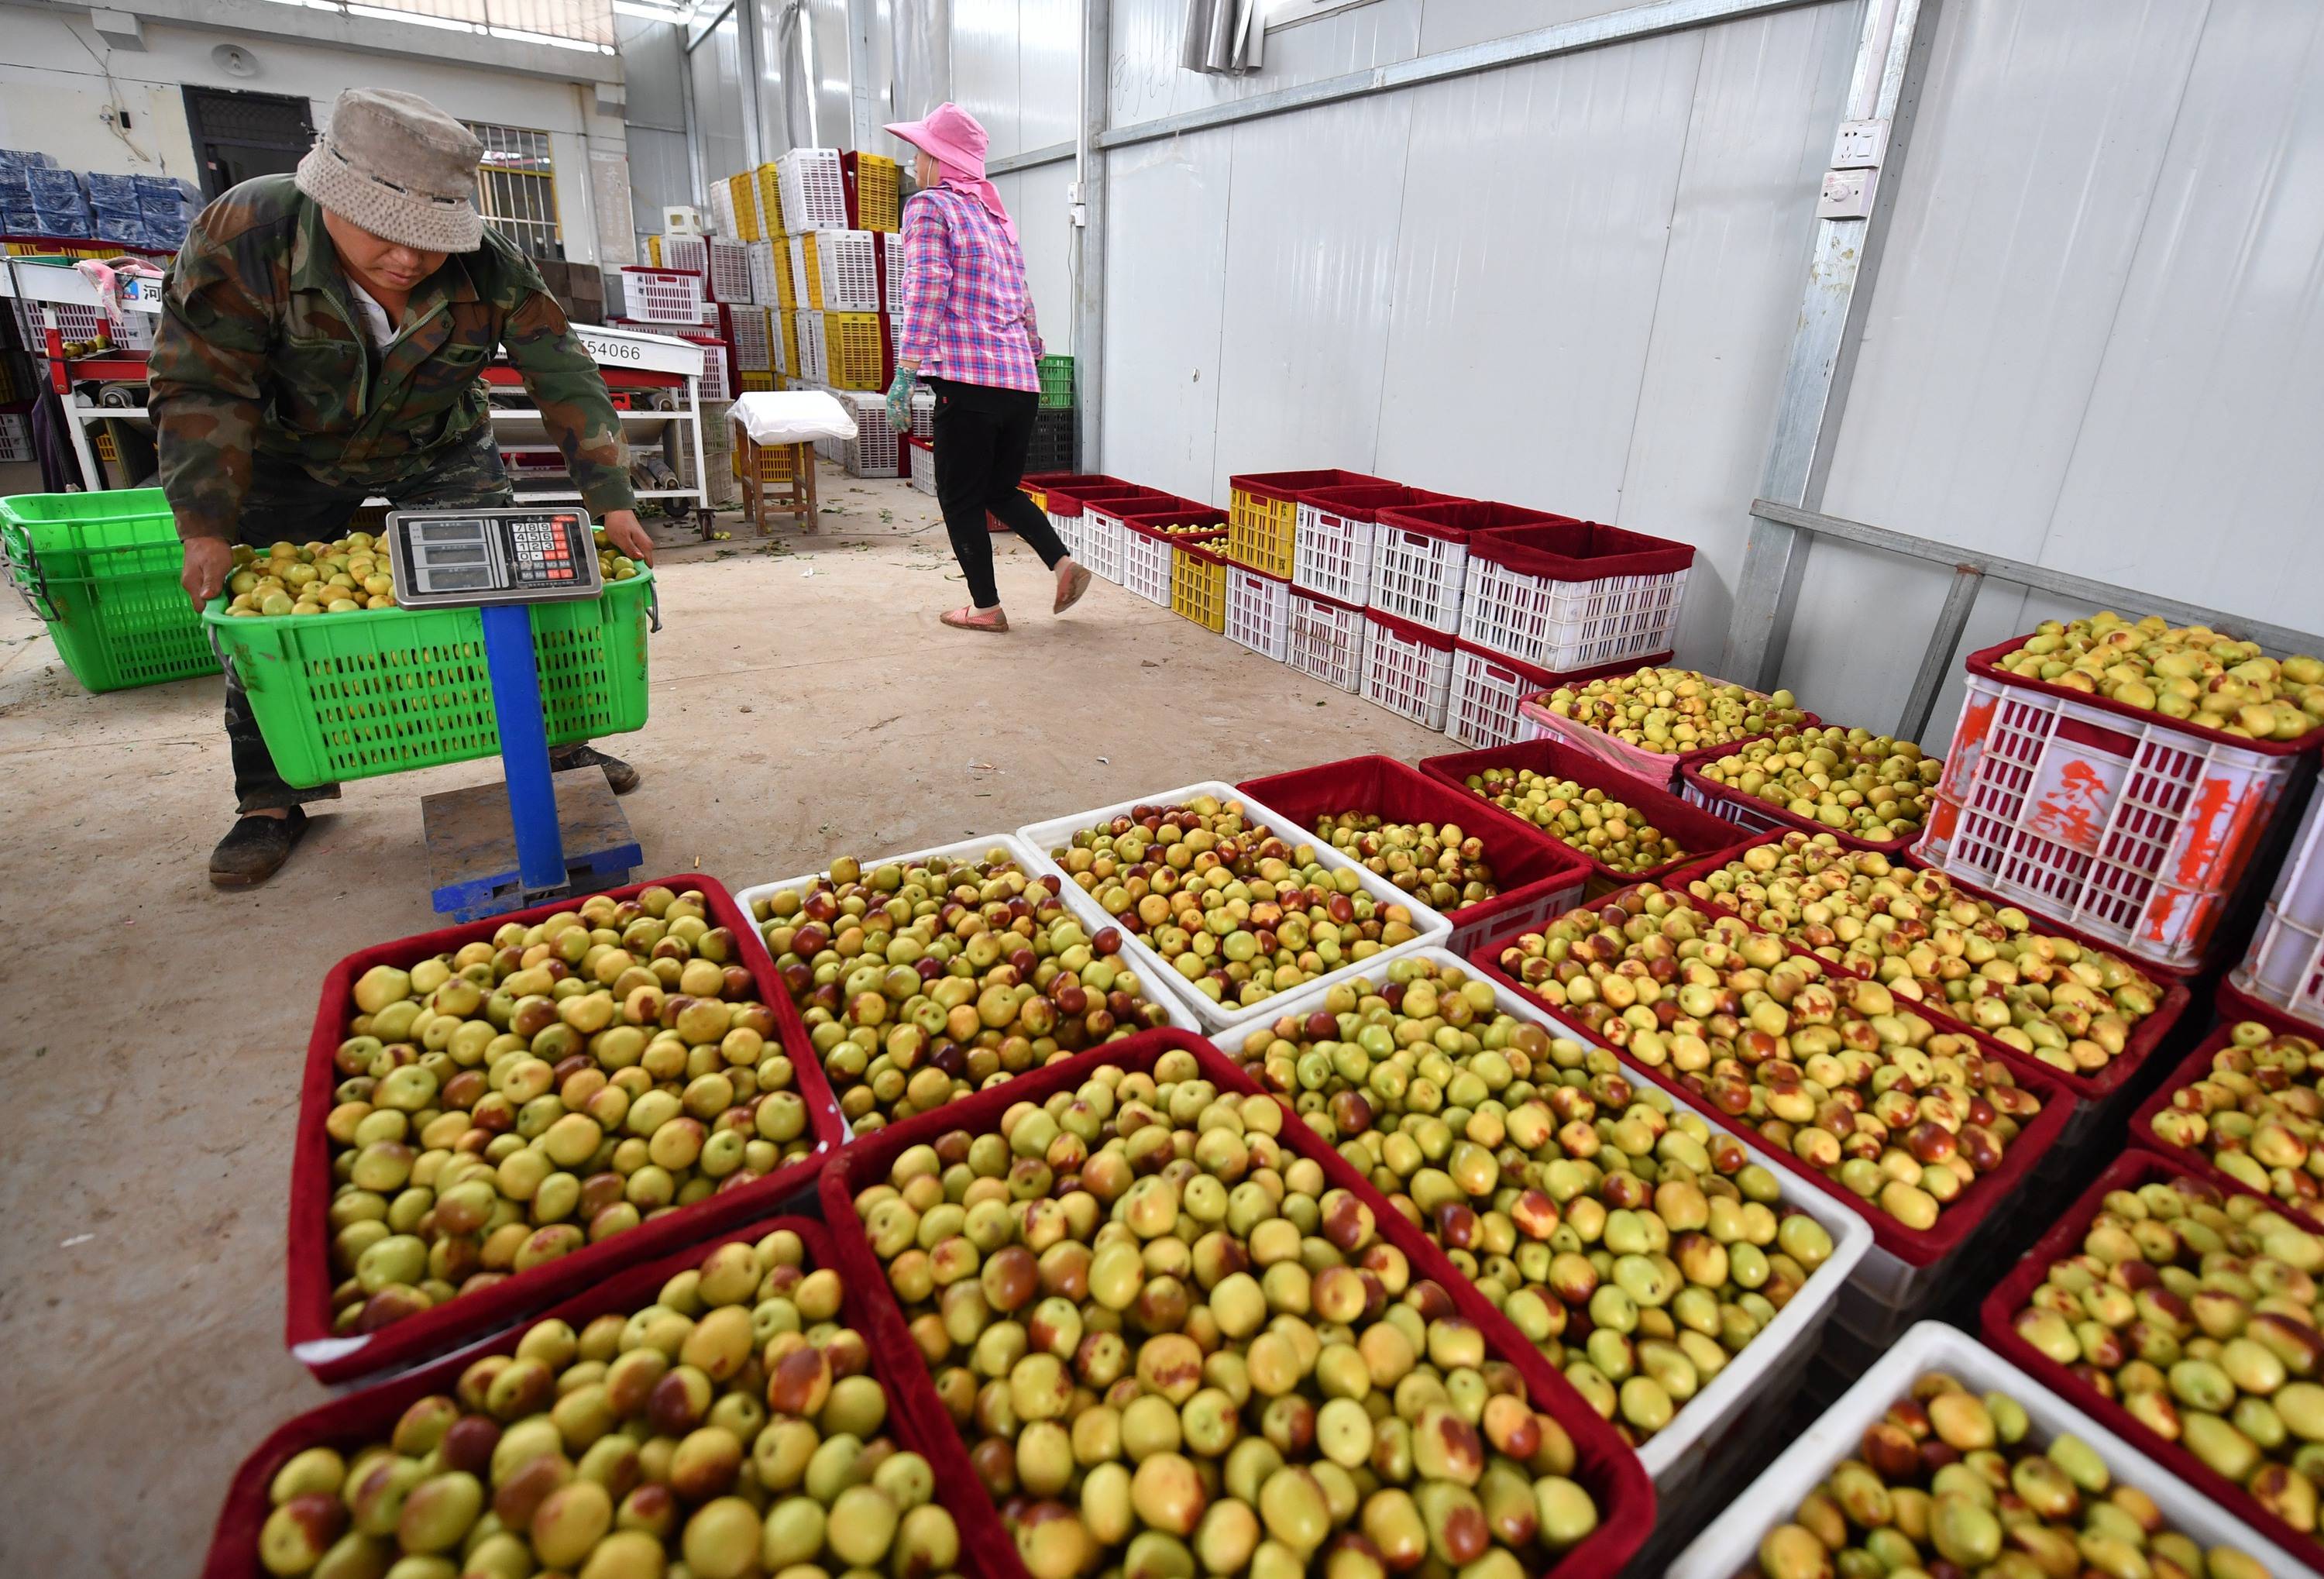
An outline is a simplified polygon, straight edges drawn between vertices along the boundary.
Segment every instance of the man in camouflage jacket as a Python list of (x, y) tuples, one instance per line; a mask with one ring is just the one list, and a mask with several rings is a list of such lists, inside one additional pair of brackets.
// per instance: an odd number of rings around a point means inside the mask
[[(185, 586), (198, 605), (217, 596), (231, 570), (233, 545), (335, 540), (370, 495), (406, 508), (504, 506), (514, 499), (492, 436), (481, 371), (503, 346), (586, 501), (617, 549), (650, 560), (652, 543), (635, 517), (620, 428), (600, 374), (528, 259), (482, 223), (471, 201), (481, 146), (461, 124), (414, 95), (351, 89), (336, 103), (328, 129), (292, 176), (261, 177), (234, 188), (202, 212), (170, 271), (149, 376), (161, 480), (186, 549)], [(230, 665), (226, 713), (241, 818), (212, 854), (211, 881), (227, 888), (263, 882), (282, 864), (306, 826), (301, 802), (337, 797), (337, 785), (298, 790), (282, 781)], [(557, 753), (554, 766), (601, 765), (617, 791), (635, 785), (635, 770), (586, 745)]]

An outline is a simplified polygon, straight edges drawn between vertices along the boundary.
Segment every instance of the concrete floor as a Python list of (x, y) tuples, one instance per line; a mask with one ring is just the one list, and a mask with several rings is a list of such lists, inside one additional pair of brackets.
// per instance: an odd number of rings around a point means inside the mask
[[(420, 835), (420, 795), (498, 780), (490, 761), (355, 784), (318, 821), (288, 869), (265, 889), (229, 897), (208, 886), (205, 856), (229, 820), (232, 781), (216, 678), (89, 697), (17, 599), (0, 591), (0, 779), (9, 785), (0, 912), (15, 938), (0, 1037), (0, 1193), (11, 1217), (0, 1248), (0, 1417), (9, 1421), (0, 1574), (181, 1574), (195, 1570), (232, 1468), (277, 1424), (327, 1397), (282, 1347), (284, 1199), (303, 1050), (321, 976), (345, 953), (432, 927)], [(825, 469), (820, 536), (758, 540), (731, 516), (732, 541), (677, 546), (664, 555), (648, 728), (606, 743), (643, 768), (646, 782), (624, 802), (652, 876), (701, 870), (736, 888), (819, 868), (842, 853), (872, 857), (982, 835), (1211, 777), (1229, 780), (1373, 751), (1410, 760), (1457, 748), (1438, 735), (1269, 661), (1102, 581), (1065, 620), (1048, 615), (1049, 577), (1015, 538), (996, 539), (1001, 590), (1018, 629), (1002, 640), (947, 632), (936, 615), (966, 600), (932, 502), (899, 483), (860, 483)]]

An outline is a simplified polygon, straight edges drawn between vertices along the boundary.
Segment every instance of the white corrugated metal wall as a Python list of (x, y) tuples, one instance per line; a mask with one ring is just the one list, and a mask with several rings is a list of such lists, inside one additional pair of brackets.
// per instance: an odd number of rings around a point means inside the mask
[[(1858, 0), (1833, 2), (1125, 148), (1111, 155), (1102, 442), (1107, 470), (1220, 502), (1232, 472), (1332, 464), (1618, 522), (1700, 547), (1680, 656), (1716, 664), (1805, 270), (1813, 211), (1862, 12)], [(1832, 512), (2305, 625), (2324, 558), (2310, 525), (2324, 497), (2324, 10), (2267, 0), (1941, 0), (1918, 124), (1823, 503)], [(1182, 0), (1112, 0), (1114, 126), (1607, 10), (1601, 0), (1376, 0), (1269, 36), (1264, 72), (1228, 80), (1176, 66)], [(1941, 572), (1825, 547), (1810, 566), (1784, 678), (1827, 716), (1892, 725), (1946, 585)], [(1074, 85), (1070, 0), (982, 0), (955, 8), (955, 94), (988, 121), (1000, 153), (1069, 137)], [(1054, 341), (1069, 310), (1059, 215), (1068, 165), (1006, 177)], [(1997, 589), (1982, 600), (1971, 635), (1994, 641), (2048, 612)], [(1951, 697), (1930, 733), (1950, 733)]]

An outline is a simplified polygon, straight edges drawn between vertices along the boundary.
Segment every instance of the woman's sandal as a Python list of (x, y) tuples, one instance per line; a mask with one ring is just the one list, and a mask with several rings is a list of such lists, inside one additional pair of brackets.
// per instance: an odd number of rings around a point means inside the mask
[(1062, 568), (1058, 577), (1056, 600), (1053, 605), (1053, 613), (1061, 614), (1072, 607), (1086, 592), (1091, 583), (1092, 574), (1086, 568), (1068, 560), (1065, 568)]
[(969, 606), (944, 614), (940, 616), (941, 623), (954, 628), (982, 633), (1001, 634), (1008, 633), (1010, 628), (1004, 610), (997, 609), (987, 612)]

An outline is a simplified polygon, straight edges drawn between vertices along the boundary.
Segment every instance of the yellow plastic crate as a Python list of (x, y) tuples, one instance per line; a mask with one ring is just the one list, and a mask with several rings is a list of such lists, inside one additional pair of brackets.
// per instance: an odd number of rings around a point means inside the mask
[(857, 228), (891, 232), (899, 230), (899, 167), (897, 162), (878, 155), (862, 154), (855, 156)]
[(761, 164), (752, 174), (757, 192), (757, 212), (764, 237), (779, 239), (787, 230), (782, 212), (779, 191), (779, 167), (773, 162)]
[(819, 250), (811, 232), (789, 237), (788, 243), (799, 264), (798, 274), (794, 278), (794, 289), (796, 292), (798, 276), (803, 276), (807, 298), (796, 303), (797, 309), (820, 310), (824, 308), (820, 276)]
[(1174, 612), (1214, 633), (1223, 634), (1225, 623), (1227, 566), (1209, 549), (1180, 544), (1172, 545), (1171, 605)]
[(662, 266), (661, 238), (659, 234), (649, 235), (647, 239), (648, 263), (650, 266), (659, 268)]
[(828, 381), (836, 387), (862, 391), (884, 391), (890, 379), (885, 314), (866, 312), (828, 312), (824, 314)]
[(1290, 579), (1294, 570), (1296, 505), (1294, 500), (1266, 498), (1238, 488), (1231, 493), (1225, 554), (1236, 562), (1280, 578)]
[(787, 376), (796, 379), (802, 374), (796, 317), (791, 310), (787, 309), (777, 314), (784, 351), (784, 366)]
[(747, 242), (763, 239), (756, 192), (756, 180), (754, 172), (744, 172), (727, 178), (727, 185), (734, 208), (740, 239)]
[(739, 374), (741, 388), (744, 392), (773, 392), (776, 388), (775, 375), (770, 372), (745, 372)]

